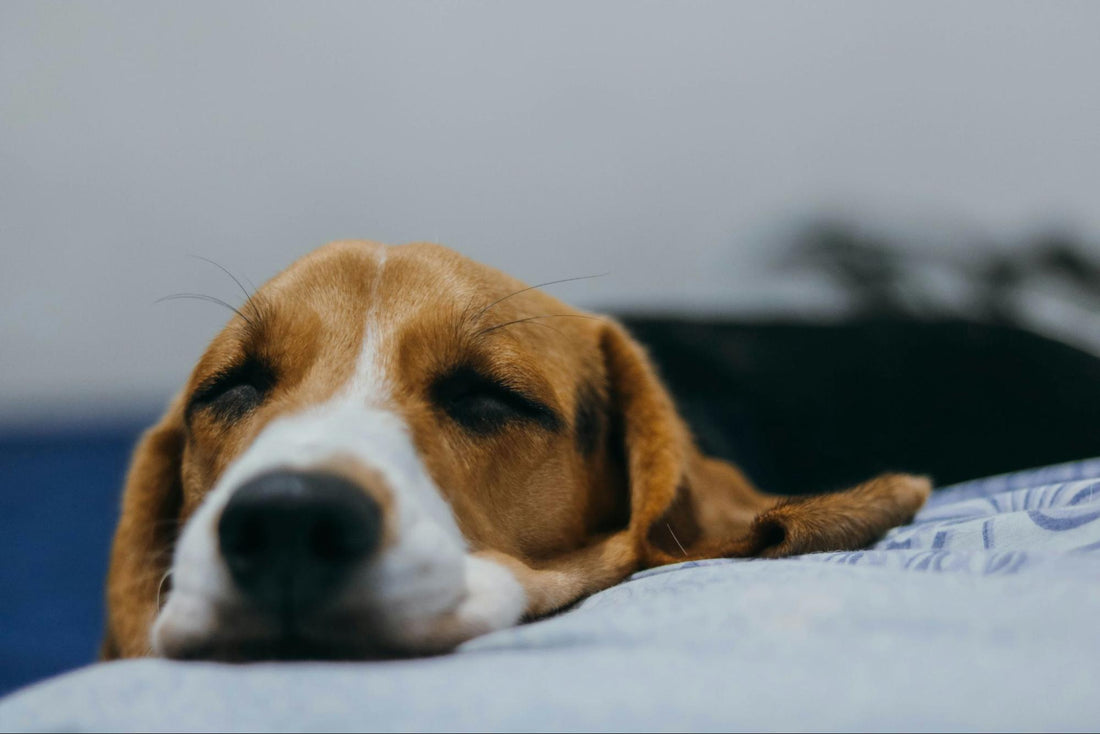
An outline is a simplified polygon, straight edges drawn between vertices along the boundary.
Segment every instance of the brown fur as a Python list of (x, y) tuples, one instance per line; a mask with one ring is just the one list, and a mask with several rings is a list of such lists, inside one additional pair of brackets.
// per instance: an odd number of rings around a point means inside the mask
[[(888, 474), (841, 493), (787, 501), (758, 492), (735, 466), (702, 456), (642, 348), (615, 322), (580, 312), (512, 278), (436, 245), (418, 244), (389, 249), (381, 288), (370, 290), (377, 244), (344, 241), (330, 245), (304, 258), (264, 286), (214, 340), (162, 420), (138, 444), (125, 487), (121, 519), (115, 536), (107, 592), (109, 615), (103, 658), (148, 655), (148, 638), (176, 534), (224, 469), (274, 417), (323, 401), (350, 378), (360, 346), (363, 315), (370, 306), (385, 319), (387, 371), (395, 383), (392, 407), (407, 421), (422, 460), (449, 503), (471, 548), (511, 569), (527, 593), (529, 618), (545, 614), (611, 585), (642, 568), (690, 559), (729, 556), (776, 556), (866, 546), (889, 528), (909, 520), (931, 491), (926, 478)], [(428, 398), (433, 379), (458, 364), (469, 364), (537, 398), (563, 420), (559, 428), (516, 426), (478, 438), (448, 420)], [(188, 398), (212, 375), (233, 363), (245, 349), (260, 354), (278, 368), (279, 381), (259, 408), (229, 426), (201, 413), (185, 415)], [(377, 484), (365, 468), (336, 467), (365, 485)], [(384, 500), (388, 490), (363, 486)]]

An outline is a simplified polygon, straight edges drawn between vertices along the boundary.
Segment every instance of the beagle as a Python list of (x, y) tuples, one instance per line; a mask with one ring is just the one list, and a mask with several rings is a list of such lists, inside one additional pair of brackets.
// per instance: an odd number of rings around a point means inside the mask
[(108, 622), (101, 655), (106, 659), (147, 655), (228, 660), (271, 658), (372, 658), (448, 651), (468, 639), (561, 609), (646, 567), (711, 557), (770, 557), (864, 546), (913, 516), (931, 492), (927, 478), (885, 474), (844, 492), (787, 500), (758, 492), (736, 467), (701, 454), (643, 350), (617, 322), (571, 308), (541, 291), (435, 244), (394, 246), (343, 240), (306, 255), (257, 291), (214, 339), (161, 420), (142, 436), (128, 474), (107, 580)]

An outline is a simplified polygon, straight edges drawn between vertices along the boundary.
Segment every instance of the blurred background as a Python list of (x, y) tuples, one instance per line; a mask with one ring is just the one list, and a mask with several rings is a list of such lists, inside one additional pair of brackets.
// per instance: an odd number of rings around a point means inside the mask
[[(771, 364), (805, 363), (807, 324), (842, 334), (851, 350), (876, 344), (920, 350), (940, 386), (955, 372), (988, 377), (1003, 368), (1005, 393), (1047, 390), (1032, 402), (1076, 411), (1073, 421), (1023, 421), (1063, 451), (1024, 456), (1000, 443), (1004, 463), (1081, 458), (1069, 435), (1096, 418), (1097, 399), (1072, 387), (1095, 384), (1100, 243), (1100, 6), (1094, 3), (630, 2), (123, 3), (3, 3), (0, 18), (0, 691), (91, 660), (102, 618), (100, 591), (122, 473), (136, 432), (156, 416), (227, 314), (211, 304), (156, 299), (184, 291), (239, 301), (234, 283), (201, 255), (258, 284), (310, 249), (333, 239), (434, 240), (534, 283), (608, 271), (609, 276), (559, 285), (552, 293), (580, 306), (634, 315), (655, 347), (669, 340), (670, 318), (713, 321), (747, 380)], [(751, 416), (731, 427), (734, 457), (770, 440)], [(683, 344), (656, 355), (674, 384), (696, 377), (673, 359)], [(780, 454), (757, 468), (786, 489)], [(947, 322), (963, 330), (911, 334), (910, 325)], [(817, 396), (837, 372), (804, 376)], [(944, 343), (987, 362), (945, 359)], [(993, 460), (942, 475), (1000, 471)], [(978, 441), (985, 428), (967, 428), (951, 445)], [(981, 387), (961, 381), (949, 404)], [(1071, 379), (1035, 366), (1067, 364)], [(722, 403), (696, 396), (698, 410)], [(905, 374), (876, 372), (893, 385)]]

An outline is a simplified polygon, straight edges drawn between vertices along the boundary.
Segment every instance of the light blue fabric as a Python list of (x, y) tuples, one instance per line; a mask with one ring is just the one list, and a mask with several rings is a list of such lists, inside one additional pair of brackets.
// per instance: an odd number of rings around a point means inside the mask
[(790, 730), (1096, 730), (1100, 719), (1100, 459), (968, 483), (937, 493), (911, 525), (894, 530), (872, 549), (773, 561), (715, 560), (652, 569), (584, 601), (566, 614), (473, 640), (452, 656), (378, 663), (222, 665), (145, 660), (93, 666), (26, 689), (0, 702), (0, 729), (7, 730)]

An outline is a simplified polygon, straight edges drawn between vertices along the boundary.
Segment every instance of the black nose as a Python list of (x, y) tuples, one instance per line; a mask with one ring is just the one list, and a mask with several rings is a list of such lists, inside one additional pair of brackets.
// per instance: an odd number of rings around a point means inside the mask
[(322, 603), (346, 581), (358, 564), (376, 549), (380, 541), (382, 525), (380, 507), (362, 489), (344, 478), (328, 473), (279, 471), (254, 478), (237, 489), (224, 509), (218, 527), (221, 553), (239, 589), (256, 605), (290, 619)]

